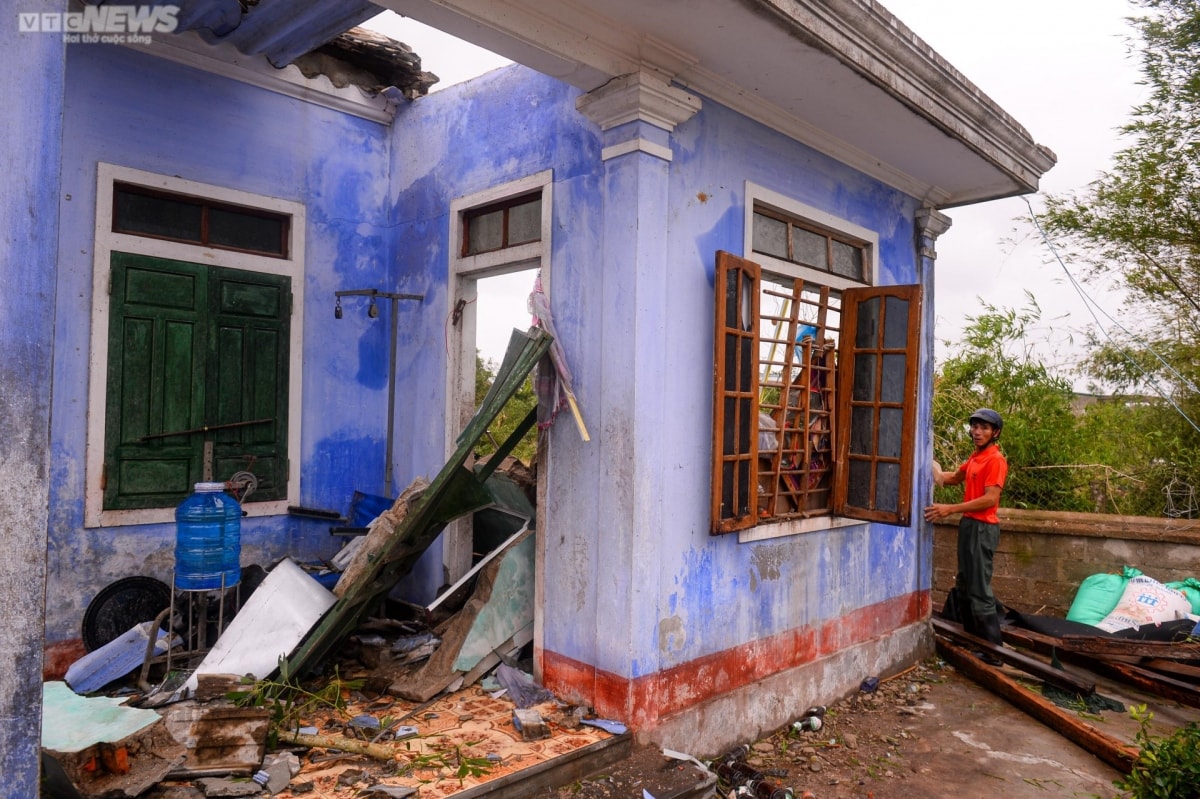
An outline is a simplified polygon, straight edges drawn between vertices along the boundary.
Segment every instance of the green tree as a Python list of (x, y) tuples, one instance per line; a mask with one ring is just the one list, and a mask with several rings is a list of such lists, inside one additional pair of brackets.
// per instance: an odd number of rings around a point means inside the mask
[(1063, 255), (1085, 267), (1085, 280), (1119, 284), (1126, 293), (1122, 327), (1091, 335), (1084, 373), (1120, 390), (1160, 397), (1155, 403), (1137, 409), (1145, 424), (1153, 424), (1156, 435), (1141, 443), (1155, 446), (1144, 453), (1145, 498), (1167, 494), (1173, 485), (1200, 486), (1198, 455), (1200, 436), (1195, 420), (1200, 419), (1200, 251), (1200, 5), (1193, 0), (1134, 0), (1146, 12), (1131, 21), (1141, 40), (1139, 50), (1147, 100), (1132, 110), (1131, 119), (1121, 130), (1130, 143), (1115, 155), (1111, 167), (1080, 193), (1047, 198), (1046, 208), (1036, 219)]
[[(476, 449), (476, 456), (485, 457), (493, 453), (517, 428), (531, 410), (536, 408), (537, 400), (531, 377), (527, 379), (501, 410)], [(482, 358), (477, 351), (476, 360), (475, 385), (476, 408), (480, 404), (493, 384), (499, 365)], [(531, 465), (536, 453), (537, 431), (536, 426), (525, 435), (514, 449), (512, 455), (520, 460), (527, 466)]]
[[(976, 408), (991, 407), (1005, 419), (1000, 444), (1009, 462), (1009, 476), (1001, 499), (1004, 507), (1080, 510), (1091, 510), (1086, 478), (1078, 469), (1077, 417), (1072, 410), (1073, 388), (1068, 380), (1051, 372), (1046, 366), (1033, 358), (1025, 340), (1030, 327), (1040, 319), (1040, 310), (1030, 296), (1030, 306), (1019, 312), (983, 304), (983, 313), (970, 318), (961, 343), (953, 347), (954, 354), (938, 367), (935, 377), (933, 412), (935, 458), (949, 471), (964, 461), (973, 449), (966, 420)], [(949, 501), (960, 489), (939, 489), (938, 500)]]

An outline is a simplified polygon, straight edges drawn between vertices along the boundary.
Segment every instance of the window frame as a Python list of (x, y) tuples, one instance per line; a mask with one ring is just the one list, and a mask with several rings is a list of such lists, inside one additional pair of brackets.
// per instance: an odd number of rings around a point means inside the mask
[[(891, 293), (899, 287), (870, 287), (837, 274), (807, 267), (754, 251), (753, 243), (754, 216), (756, 209), (764, 208), (794, 218), (805, 226), (826, 231), (840, 240), (848, 240), (865, 246), (864, 273), (869, 284), (878, 280), (878, 235), (872, 231), (747, 181), (745, 197), (744, 252), (749, 254), (748, 260), (760, 268), (759, 276), (768, 274), (830, 288), (842, 294), (841, 313), (843, 330), (848, 330), (847, 301), (855, 296), (854, 287)], [(841, 333), (839, 337), (836, 396), (838, 404), (834, 447), (833, 510), (831, 515), (758, 519), (756, 511), (750, 524), (727, 530), (719, 529), (718, 462), (721, 432), (719, 426), (722, 375), (720, 359), (714, 362), (713, 478), (711, 531), (714, 535), (737, 531), (740, 541), (752, 541), (885, 520), (880, 513), (865, 514), (858, 510), (846, 507), (845, 474), (840, 472), (845, 457), (839, 450), (849, 438), (850, 411), (844, 406), (850, 395), (844, 382), (853, 365), (853, 352), (844, 352), (849, 335)], [(906, 376), (914, 393), (919, 368), (920, 328), (920, 286), (905, 288), (916, 301), (909, 309), (909, 336), (906, 342), (907, 368)], [(915, 459), (915, 403), (908, 403), (903, 431), (902, 457), (907, 466), (907, 485), (902, 487), (898, 501), (911, 522), (911, 466)], [(752, 439), (754, 448), (755, 488), (757, 484), (758, 405), (756, 398)], [(760, 316), (756, 309), (753, 324), (754, 334), (757, 340)], [(761, 293), (761, 284), (755, 286), (755, 306)], [(722, 357), (719, 341), (713, 352), (718, 359)], [(757, 368), (753, 396), (758, 397)], [(721, 336), (720, 326), (714, 328), (714, 335)]]
[[(288, 354), (287, 491), (283, 499), (247, 503), (244, 511), (252, 517), (282, 514), (299, 502), (302, 406), (305, 266), (305, 206), (299, 203), (102, 162), (97, 167), (93, 261), (93, 285), (88, 396), (89, 407), (85, 467), (84, 526), (88, 528), (172, 522), (175, 506), (129, 510), (107, 510), (103, 508), (109, 348), (111, 261), (114, 251), (291, 277), (292, 307)], [(270, 256), (134, 234), (113, 232), (115, 186), (120, 182), (145, 189), (288, 216), (290, 220), (287, 257)]]
[[(459, 256), (464, 259), (540, 243), (545, 228), (544, 224), (539, 227), (538, 237), (510, 244), (510, 223), (511, 211), (515, 208), (530, 204), (536, 199), (540, 203), (543, 199), (543, 190), (539, 187), (532, 191), (508, 196), (501, 200), (481, 205), (476, 205), (463, 209), (456, 215), (460, 223), (460, 239)], [(471, 225), (475, 220), (497, 212), (502, 212), (501, 235), (501, 242), (499, 246), (472, 252), (470, 248)]]
[[(207, 198), (160, 190), (118, 180), (113, 185), (113, 199), (112, 232), (134, 236), (172, 241), (223, 250), (253, 254), (264, 257), (287, 259), (289, 242), (291, 237), (291, 215), (253, 207), (220, 202)], [(121, 190), (138, 196), (189, 203), (198, 207), (201, 214), (201, 232), (198, 239), (164, 235), (120, 228), (117, 221), (116, 206)], [(281, 227), (278, 251), (255, 250), (211, 243), (211, 211), (225, 211), (279, 222)]]

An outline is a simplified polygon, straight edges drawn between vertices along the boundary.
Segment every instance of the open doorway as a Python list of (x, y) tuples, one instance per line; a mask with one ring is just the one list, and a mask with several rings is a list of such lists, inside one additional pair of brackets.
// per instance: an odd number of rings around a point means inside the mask
[[(450, 290), (447, 332), (450, 360), (447, 376), (447, 452), (451, 451), (487, 391), (488, 381), (502, 361), (514, 328), (525, 332), (530, 326), (529, 296), (539, 278), (544, 292), (550, 293), (551, 211), (552, 174), (549, 170), (456, 199), (451, 205)], [(445, 573), (451, 584), (465, 574), (484, 553), (477, 553), (477, 545), (486, 546), (488, 541), (476, 537), (471, 518), (459, 520), (448, 528), (443, 547)], [(531, 497), (541, 496), (540, 481), (546, 470), (537, 468), (547, 453), (537, 453), (536, 427), (518, 454), (530, 471), (531, 486), (526, 486)], [(498, 443), (525, 418), (515, 407), (505, 409), (512, 418), (497, 419), (491, 438)], [(526, 389), (528, 408), (536, 403), (532, 383)]]
[[(524, 268), (518, 271), (481, 278), (476, 281), (476, 349), (477, 355), (474, 404), (476, 411), (490, 389), (505, 356), (505, 351), (514, 329), (524, 331), (531, 326), (528, 298), (535, 285), (536, 269)], [(515, 448), (504, 458), (494, 475), (495, 489), (510, 494), (509, 508), (520, 507), (526, 499), (530, 513), (536, 510), (538, 451), (538, 433), (536, 426), (522, 436)], [(492, 423), (476, 448), (475, 455), (480, 462), (494, 457), (498, 448), (521, 424), (530, 412), (536, 412), (537, 399), (531, 374)], [(485, 508), (471, 515), (471, 566), (475, 565), (508, 540), (527, 521), (495, 508)]]

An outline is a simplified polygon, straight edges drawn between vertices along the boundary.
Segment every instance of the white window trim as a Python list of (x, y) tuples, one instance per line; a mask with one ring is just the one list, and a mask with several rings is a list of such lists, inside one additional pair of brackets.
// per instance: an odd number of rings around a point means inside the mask
[(756, 205), (766, 206), (784, 214), (864, 242), (867, 250), (867, 285), (877, 285), (879, 272), (878, 257), (879, 236), (877, 232), (840, 218), (751, 182), (746, 181), (745, 188), (744, 256), (758, 263), (767, 272), (805, 280), (839, 290), (860, 286), (865, 284), (826, 271), (808, 268), (758, 252), (753, 250), (753, 218)]
[[(451, 360), (447, 367), (446, 418), (447, 422), (446, 455), (453, 453), (457, 437), (473, 413), (475, 359), (477, 279), (532, 268), (540, 269), (543, 290), (550, 297), (550, 283), (553, 171), (546, 170), (518, 180), (495, 186), (480, 192), (454, 199), (450, 205), (448, 310), (446, 321)], [(538, 241), (476, 255), (462, 256), (463, 217), (467, 211), (534, 191), (541, 189), (541, 237)], [(460, 302), (464, 303), (457, 327), (452, 324), (452, 314)]]
[[(868, 255), (867, 276), (869, 285), (876, 285), (879, 273), (878, 258), (878, 233), (778, 193), (747, 180), (745, 184), (745, 206), (743, 251), (747, 258), (759, 264), (765, 272), (805, 280), (839, 290), (864, 285), (835, 274), (802, 266), (753, 251), (753, 221), (755, 205), (766, 206), (787, 215), (865, 242)], [(775, 522), (760, 523), (753, 527), (738, 531), (739, 544), (806, 533), (869, 524), (861, 520), (836, 516), (823, 516), (803, 519), (786, 519)]]
[[(540, 269), (543, 290), (550, 297), (553, 205), (553, 170), (546, 170), (518, 180), (498, 185), (483, 191), (454, 199), (450, 204), (447, 306), (445, 322), (449, 361), (446, 368), (445, 445), (447, 457), (454, 451), (458, 437), (474, 413), (475, 344), (477, 335), (476, 304), (478, 279), (529, 269)], [(539, 241), (467, 257), (461, 256), (464, 213), (473, 209), (541, 189), (541, 237)], [(457, 579), (470, 567), (472, 527), (468, 516), (451, 522), (444, 533), (443, 564), (452, 581)], [(541, 547), (540, 543), (535, 560), (534, 646), (541, 649), (544, 623), (540, 610), (544, 596)], [(546, 481), (550, 470), (549, 453), (538, 453), (544, 460), (539, 464), (537, 495), (544, 498)], [(535, 532), (539, 542), (546, 540), (542, 528), (546, 514), (538, 513)], [(453, 314), (463, 302), (458, 325), (453, 324)]]
[[(293, 312), (290, 327), (288, 434), (288, 494), (284, 500), (248, 503), (244, 509), (249, 517), (285, 514), (288, 506), (298, 504), (300, 493), (300, 464), (305, 268), (305, 206), (298, 203), (100, 162), (97, 173), (96, 216), (94, 247), (91, 340), (85, 480), (85, 528), (172, 522), (175, 507), (132, 510), (103, 510), (102, 478), (104, 461), (104, 437), (107, 396), (109, 308), (112, 252), (117, 251), (292, 277)], [(290, 215), (289, 257), (280, 259), (112, 232), (113, 183), (120, 182)]]

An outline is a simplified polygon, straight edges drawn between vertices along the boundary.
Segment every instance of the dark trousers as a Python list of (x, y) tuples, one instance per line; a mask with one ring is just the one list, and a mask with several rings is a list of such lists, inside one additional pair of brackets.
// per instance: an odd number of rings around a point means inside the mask
[(976, 620), (999, 613), (991, 586), (994, 555), (999, 542), (1000, 529), (998, 524), (991, 524), (963, 516), (960, 520), (957, 543), (957, 556), (958, 566), (957, 585), (966, 605), (964, 612), (968, 610)]

